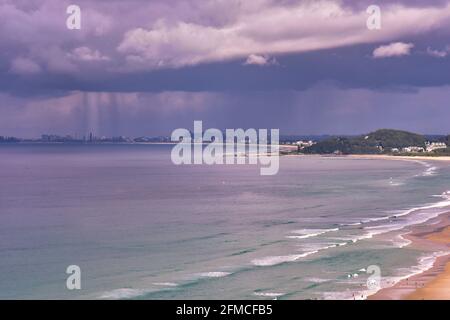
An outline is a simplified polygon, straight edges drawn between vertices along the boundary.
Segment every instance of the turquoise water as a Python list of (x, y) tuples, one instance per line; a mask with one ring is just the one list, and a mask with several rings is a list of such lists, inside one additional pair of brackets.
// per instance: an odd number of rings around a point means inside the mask
[[(352, 298), (354, 294), (365, 295), (367, 274), (363, 270), (370, 265), (379, 265), (383, 279), (388, 282), (425, 268), (433, 261), (434, 253), (415, 250), (401, 235), (407, 232), (407, 226), (426, 221), (449, 209), (450, 169), (446, 163), (426, 161), (371, 160), (318, 157), (280, 157), (280, 172), (274, 176), (261, 176), (258, 167), (253, 165), (175, 166), (170, 161), (170, 145), (1, 145), (0, 150), (0, 298), (89, 299), (100, 298), (173, 299), (295, 299)], [(81, 269), (82, 290), (66, 290), (66, 267), (77, 264)]]

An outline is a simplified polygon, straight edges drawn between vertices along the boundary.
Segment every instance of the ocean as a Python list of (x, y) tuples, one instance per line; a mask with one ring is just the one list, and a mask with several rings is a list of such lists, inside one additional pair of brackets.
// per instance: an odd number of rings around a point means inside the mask
[[(346, 299), (365, 298), (371, 291), (366, 286), (368, 266), (378, 266), (381, 272), (381, 283), (385, 286), (402, 278), (429, 268), (440, 252), (417, 250), (404, 237), (408, 226), (425, 222), (450, 209), (450, 165), (435, 161), (360, 159), (342, 157), (296, 156), (281, 156), (279, 174), (261, 177), (258, 165), (173, 165), (170, 159), (171, 145), (128, 145), (0, 144), (0, 299), (322, 299)], [(68, 290), (66, 269), (71, 264), (81, 268), (81, 290)]]

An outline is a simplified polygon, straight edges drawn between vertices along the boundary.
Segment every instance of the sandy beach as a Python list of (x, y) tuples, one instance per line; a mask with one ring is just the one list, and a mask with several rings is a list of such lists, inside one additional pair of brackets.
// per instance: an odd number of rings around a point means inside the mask
[(346, 155), (345, 157), (357, 158), (366, 159), (376, 159), (397, 160), (417, 160), (424, 161), (422, 160), (433, 161), (445, 161), (450, 162), (450, 156), (403, 156), (383, 155)]
[[(370, 300), (396, 300), (400, 299), (413, 300), (450, 300), (450, 253), (437, 258), (432, 268), (415, 276), (403, 280), (391, 287), (383, 289), (368, 298)], [(446, 252), (450, 251), (450, 212), (437, 218), (430, 224), (419, 225), (411, 228), (411, 233), (405, 237), (412, 241), (411, 245), (420, 248), (432, 248), (438, 251)]]

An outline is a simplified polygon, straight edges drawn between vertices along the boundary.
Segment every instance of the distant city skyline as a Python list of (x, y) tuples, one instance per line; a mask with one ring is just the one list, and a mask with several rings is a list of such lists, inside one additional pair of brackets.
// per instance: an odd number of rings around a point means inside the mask
[[(173, 142), (171, 139), (171, 134), (163, 135), (151, 135), (129, 136), (125, 135), (105, 136), (98, 136), (91, 132), (86, 135), (72, 134), (60, 134), (50, 133), (42, 134), (38, 137), (25, 137), (9, 135), (0, 135), (0, 142), (40, 141), (41, 142), (69, 142), (73, 141), (86, 142), (137, 142)], [(347, 134), (280, 134), (280, 142), (297, 142), (301, 140), (306, 141), (318, 141), (334, 137), (354, 137), (363, 136), (374, 132), (366, 132), (364, 133), (345, 135)], [(426, 137), (431, 141), (446, 139), (450, 138), (450, 134), (426, 134), (421, 134)], [(225, 134), (225, 129), (218, 129)], [(385, 129), (379, 129), (376, 131), (383, 130)], [(396, 129), (387, 129), (392, 130), (396, 131)], [(414, 134), (416, 132), (409, 132)]]
[(148, 136), (169, 135), (175, 128), (190, 128), (194, 120), (201, 120), (210, 128), (278, 128), (284, 135), (347, 135), (362, 134), (381, 128), (401, 129), (424, 134), (449, 134), (450, 107), (450, 0), (391, 0), (375, 1), (381, 10), (381, 30), (369, 30), (366, 25), (368, 7), (374, 3), (368, 0), (277, 1), (273, 0), (244, 1), (234, 0), (147, 1), (131, 0), (126, 3), (116, 0), (107, 1), (83, 0), (75, 1), (82, 11), (81, 30), (70, 30), (66, 27), (67, 7), (73, 2), (54, 0), (18, 1), (5, 0), (0, 5), (0, 136), (35, 138), (46, 132), (57, 134), (87, 135), (91, 132), (98, 136)]

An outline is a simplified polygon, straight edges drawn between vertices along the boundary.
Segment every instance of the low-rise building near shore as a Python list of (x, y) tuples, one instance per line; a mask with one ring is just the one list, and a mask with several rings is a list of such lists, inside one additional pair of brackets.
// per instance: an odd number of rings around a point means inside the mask
[(443, 149), (447, 149), (447, 147), (446, 143), (440, 142), (428, 142), (426, 145), (426, 151), (428, 152), (432, 152), (436, 150)]
[(402, 152), (405, 153), (421, 153), (425, 152), (425, 148), (416, 146), (412, 146), (408, 147), (402, 148)]
[(295, 143), (298, 147), (301, 150), (305, 148), (313, 146), (316, 143), (310, 140), (308, 141), (299, 140), (301, 141), (296, 141)]

